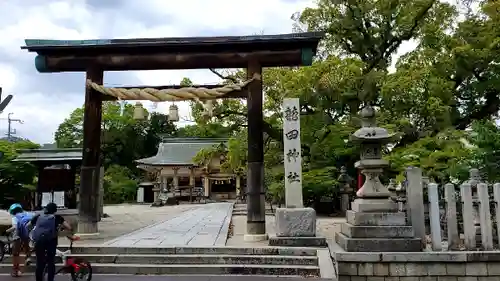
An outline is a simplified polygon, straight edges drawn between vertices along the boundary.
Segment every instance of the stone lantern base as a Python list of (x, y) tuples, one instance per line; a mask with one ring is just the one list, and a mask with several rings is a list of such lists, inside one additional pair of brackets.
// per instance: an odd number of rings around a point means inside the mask
[(347, 211), (346, 217), (348, 222), (342, 224), (340, 233), (336, 233), (335, 240), (345, 251), (352, 252), (417, 252), (422, 251), (422, 244), (420, 239), (415, 237), (413, 227), (406, 224), (406, 213), (398, 211), (397, 204), (387, 199), (355, 199), (352, 205), (352, 210)]
[(295, 246), (300, 247), (326, 247), (327, 245), (326, 238), (316, 236), (316, 213), (314, 209), (310, 208), (277, 208), (275, 217), (276, 225), (276, 236), (270, 238), (269, 243), (270, 246), (287, 246), (291, 247)]

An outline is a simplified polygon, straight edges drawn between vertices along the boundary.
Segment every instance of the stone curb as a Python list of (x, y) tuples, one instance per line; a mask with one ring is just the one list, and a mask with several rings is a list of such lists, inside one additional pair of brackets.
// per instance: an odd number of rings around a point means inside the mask
[(229, 227), (231, 223), (233, 210), (234, 208), (234, 204), (235, 203), (231, 204), (228, 210), (223, 224), (220, 230), (216, 240), (215, 243), (216, 246), (224, 246), (226, 243), (228, 238), (229, 232)]
[(383, 253), (363, 252), (340, 252), (332, 253), (335, 255), (335, 259), (339, 262), (425, 262), (455, 262), (459, 263), (468, 262), (500, 262), (500, 252), (496, 251), (468, 251), (466, 252), (419, 252), (395, 253), (387, 252)]
[(326, 278), (332, 280), (337, 280), (337, 276), (335, 267), (330, 255), (330, 253), (328, 249), (319, 249), (318, 251), (317, 249), (318, 264), (320, 271), (320, 277), (322, 278)]

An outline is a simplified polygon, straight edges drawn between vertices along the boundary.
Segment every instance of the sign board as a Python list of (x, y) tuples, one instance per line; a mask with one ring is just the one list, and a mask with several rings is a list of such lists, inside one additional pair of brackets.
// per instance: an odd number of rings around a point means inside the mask
[(64, 208), (65, 206), (65, 196), (64, 191), (54, 191), (53, 194), (52, 202), (56, 204), (59, 208)]
[(53, 202), (52, 199), (52, 193), (50, 192), (46, 192), (42, 193), (42, 207), (44, 207), (48, 204), (52, 202)]
[(143, 187), (139, 187), (137, 191), (137, 203), (144, 203), (144, 189)]

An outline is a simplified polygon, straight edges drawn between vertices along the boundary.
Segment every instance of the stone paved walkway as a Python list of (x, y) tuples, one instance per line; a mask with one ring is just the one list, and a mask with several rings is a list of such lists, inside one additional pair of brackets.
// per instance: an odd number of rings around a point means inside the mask
[(105, 246), (126, 247), (158, 247), (181, 246), (203, 247), (206, 246), (225, 246), (232, 213), (232, 204), (228, 203), (211, 203), (199, 207), (179, 214), (163, 222), (146, 227), (104, 243)]

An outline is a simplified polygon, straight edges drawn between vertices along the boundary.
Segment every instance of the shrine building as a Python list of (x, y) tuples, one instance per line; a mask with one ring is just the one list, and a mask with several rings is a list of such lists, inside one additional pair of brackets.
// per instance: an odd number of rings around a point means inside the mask
[(201, 191), (204, 198), (219, 201), (231, 199), (236, 199), (244, 188), (241, 183), (246, 181), (241, 180), (241, 175), (231, 172), (226, 172), (221, 169), (221, 165), (225, 159), (224, 153), (215, 156), (205, 164), (195, 163), (194, 157), (202, 150), (226, 145), (228, 139), (204, 138), (165, 138), (159, 145), (157, 154), (154, 156), (137, 160), (138, 167), (150, 173), (155, 173), (157, 182), (154, 186), (155, 197), (156, 199), (160, 190), (168, 190), (181, 201), (193, 201), (196, 191)]

